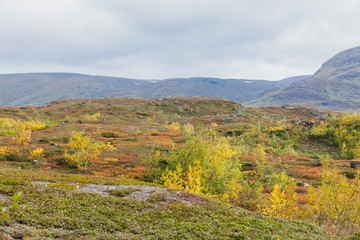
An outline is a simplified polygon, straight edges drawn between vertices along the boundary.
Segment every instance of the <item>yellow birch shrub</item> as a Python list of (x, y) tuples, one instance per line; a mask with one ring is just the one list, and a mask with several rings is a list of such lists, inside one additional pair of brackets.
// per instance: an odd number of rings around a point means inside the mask
[(29, 153), (29, 158), (32, 159), (41, 159), (43, 156), (43, 149), (41, 148), (35, 148), (37, 149), (30, 150)]
[(85, 170), (89, 167), (92, 162), (102, 155), (107, 151), (111, 151), (115, 148), (109, 144), (111, 143), (105, 143), (93, 140), (89, 136), (85, 136), (83, 132), (72, 132), (70, 139), (68, 144), (69, 148), (75, 151), (75, 153), (71, 154), (67, 151), (65, 151), (64, 157), (69, 166), (74, 167), (81, 170)]
[(303, 209), (301, 216), (304, 220), (309, 220), (320, 226), (324, 227), (333, 232), (347, 234), (355, 231), (359, 231), (360, 227), (360, 187), (359, 170), (357, 173), (355, 179), (349, 181), (345, 176), (341, 174), (335, 169), (326, 166), (322, 176), (321, 185), (317, 192), (313, 189), (309, 190), (308, 204)]
[(360, 157), (360, 148), (359, 144), (360, 140), (360, 114), (356, 113), (352, 114), (345, 113), (340, 116), (331, 117), (325, 122), (321, 122), (313, 126), (311, 133), (313, 136), (320, 137), (330, 140), (337, 148), (338, 152), (337, 153), (339, 157), (344, 158), (351, 159)]
[(38, 120), (32, 120), (28, 121), (25, 121), (24, 124), (25, 129), (30, 130), (32, 132), (38, 131), (39, 130), (44, 129), (46, 128), (46, 124)]
[(2, 156), (6, 155), (11, 151), (6, 147), (0, 147), (0, 155)]
[(168, 169), (163, 173), (159, 180), (161, 181), (159, 182), (163, 182), (164, 186), (177, 190), (182, 191), (184, 190), (184, 180), (183, 171), (180, 165), (177, 165), (176, 169), (173, 171), (171, 171)]
[(31, 131), (29, 130), (24, 129), (26, 128), (21, 128), (18, 132), (13, 138), (17, 144), (24, 145), (28, 145), (31, 140)]
[[(240, 154), (239, 148), (231, 145), (227, 138), (223, 137), (217, 137), (217, 132), (210, 128), (203, 128), (195, 132), (198, 134), (188, 134), (186, 138), (187, 140), (183, 147), (178, 148), (174, 148), (168, 153), (155, 152), (152, 156), (148, 157), (146, 161), (151, 167), (157, 169), (161, 174), (155, 177), (158, 181), (166, 186), (179, 190), (185, 190), (193, 193), (202, 194), (211, 197), (221, 199), (225, 201), (232, 201), (237, 199), (238, 195), (242, 188), (243, 175), (241, 171), (241, 165), (238, 158)], [(187, 126), (187, 132), (192, 132), (191, 127)], [(156, 174), (156, 170), (152, 171)]]
[(202, 173), (202, 169), (199, 161), (195, 161), (194, 164), (194, 166), (189, 166), (189, 168), (186, 174), (185, 180), (186, 179), (185, 183), (186, 183), (185, 187), (185, 191), (186, 191), (197, 194), (201, 194), (202, 190), (202, 185), (201, 181)]
[(164, 172), (160, 178), (160, 182), (163, 182), (164, 186), (169, 187), (169, 188), (181, 191), (185, 191), (196, 194), (202, 194), (202, 190), (201, 175), (202, 175), (200, 163), (197, 161), (194, 166), (189, 166), (189, 170), (186, 172), (183, 171), (180, 165), (177, 165), (176, 169), (173, 171), (169, 171), (169, 169), (168, 169)]
[(285, 171), (280, 172), (282, 173), (273, 173), (270, 180), (270, 184), (274, 184), (274, 190), (270, 194), (269, 199), (265, 200), (265, 204), (263, 208), (262, 207), (263, 212), (267, 213), (283, 218), (291, 219), (295, 219), (299, 213), (299, 209), (297, 205), (297, 195), (295, 191), (296, 186), (294, 180), (287, 175)]
[(165, 127), (169, 129), (180, 130), (181, 128), (181, 124), (178, 122), (173, 122), (169, 124), (164, 126)]
[(277, 184), (274, 186), (274, 190), (270, 193), (269, 204), (262, 210), (266, 213), (268, 213), (282, 218), (291, 219), (295, 218), (298, 213), (297, 200), (297, 198), (295, 190), (295, 186), (291, 184), (289, 185), (281, 186)]
[(319, 137), (322, 136), (326, 136), (327, 132), (327, 123), (325, 121), (322, 121), (318, 124), (313, 126), (310, 131), (311, 135)]
[(13, 136), (14, 141), (18, 144), (22, 145), (26, 145), (30, 142), (31, 138), (31, 132), (37, 131), (46, 128), (46, 124), (38, 120), (32, 120), (26, 121), (22, 120), (18, 120), (10, 118), (0, 118), (0, 135), (3, 136)]
[(187, 123), (181, 126), (181, 130), (185, 137), (189, 137), (195, 133), (195, 129), (193, 125), (189, 123)]
[(89, 122), (100, 121), (103, 117), (103, 115), (99, 112), (95, 112), (97, 113), (90, 114), (88, 113), (82, 116), (81, 119), (82, 120), (86, 122), (88, 121)]

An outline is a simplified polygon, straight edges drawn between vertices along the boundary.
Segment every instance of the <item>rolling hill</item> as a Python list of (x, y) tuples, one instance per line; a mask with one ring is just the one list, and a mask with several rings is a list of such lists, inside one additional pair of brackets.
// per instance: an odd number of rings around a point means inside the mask
[(27, 73), (25, 74), (0, 74), (0, 106), (17, 106), (34, 105), (36, 106), (45, 105), (54, 100), (72, 98), (99, 98), (106, 97), (109, 93), (115, 89), (122, 90), (127, 90), (135, 88), (138, 86), (150, 84), (149, 81), (121, 78), (98, 76), (94, 76), (70, 73)]

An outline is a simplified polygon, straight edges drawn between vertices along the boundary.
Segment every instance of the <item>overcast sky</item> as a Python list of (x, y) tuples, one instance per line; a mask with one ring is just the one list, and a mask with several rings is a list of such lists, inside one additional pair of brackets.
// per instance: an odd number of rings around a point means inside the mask
[(360, 45), (360, 1), (356, 0), (192, 0), (19, 0), (0, 0), (0, 73), (37, 72), (67, 72), (147, 79), (203, 76), (229, 78), (265, 79), (274, 80), (297, 75), (312, 74), (329, 58), (340, 51)]

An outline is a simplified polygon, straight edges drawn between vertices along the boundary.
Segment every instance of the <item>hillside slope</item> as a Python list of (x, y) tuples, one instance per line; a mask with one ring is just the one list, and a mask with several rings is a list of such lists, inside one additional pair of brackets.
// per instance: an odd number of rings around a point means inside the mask
[(341, 52), (336, 55), (324, 63), (320, 69), (310, 78), (295, 82), (279, 90), (265, 94), (262, 98), (246, 103), (247, 106), (264, 106), (288, 104), (298, 104), (340, 111), (351, 111), (360, 112), (360, 47), (356, 47)]

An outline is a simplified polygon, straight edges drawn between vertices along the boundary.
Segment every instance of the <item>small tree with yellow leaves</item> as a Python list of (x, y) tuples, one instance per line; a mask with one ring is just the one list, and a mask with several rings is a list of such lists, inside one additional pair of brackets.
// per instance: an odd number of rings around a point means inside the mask
[(166, 186), (173, 189), (181, 191), (186, 191), (191, 193), (200, 194), (202, 193), (202, 185), (201, 181), (202, 177), (202, 173), (201, 169), (200, 162), (196, 161), (193, 166), (189, 166), (189, 170), (186, 172), (183, 171), (180, 165), (177, 165), (175, 171), (170, 171), (167, 169), (162, 175), (159, 180)]
[(335, 169), (330, 167), (328, 163), (322, 163), (326, 166), (322, 175), (321, 185), (317, 191), (313, 188), (309, 189), (308, 203), (303, 209), (301, 216), (304, 220), (310, 221), (331, 231), (345, 235), (355, 231), (359, 231), (360, 227), (360, 179), (359, 170), (357, 173), (355, 179), (349, 181), (345, 176), (341, 174)]
[(269, 199), (269, 204), (263, 209), (265, 213), (269, 213), (271, 214), (282, 218), (291, 219), (295, 218), (298, 213), (297, 201), (297, 197), (295, 192), (295, 188), (293, 185), (289, 185), (285, 186), (275, 185), (273, 190)]
[(89, 167), (93, 160), (97, 159), (99, 157), (107, 151), (111, 151), (115, 148), (109, 144), (111, 143), (104, 143), (96, 141), (91, 139), (90, 136), (86, 136), (83, 132), (72, 132), (70, 139), (68, 144), (69, 148), (75, 151), (75, 153), (71, 154), (66, 150), (64, 156), (69, 166), (74, 167), (80, 170), (85, 170)]
[(299, 209), (297, 205), (297, 195), (295, 191), (295, 184), (294, 179), (289, 178), (286, 174), (284, 170), (281, 174), (274, 173), (271, 181), (275, 184), (274, 189), (271, 193), (267, 203), (263, 209), (262, 208), (263, 212), (268, 213), (282, 218), (293, 219), (297, 217)]
[(153, 155), (147, 158), (146, 163), (159, 170), (152, 172), (159, 175), (154, 176), (158, 181), (171, 188), (179, 190), (185, 190), (193, 193), (202, 194), (211, 197), (221, 199), (225, 201), (232, 201), (237, 199), (239, 192), (242, 188), (243, 175), (241, 171), (241, 165), (238, 160), (239, 154), (239, 148), (232, 146), (226, 137), (217, 137), (217, 133), (212, 127), (208, 128), (197, 129), (197, 134), (187, 134), (190, 132), (195, 132), (191, 127), (187, 126), (182, 129), (187, 129), (185, 132), (187, 141), (182, 148), (174, 148), (168, 153), (161, 154), (157, 152)]

